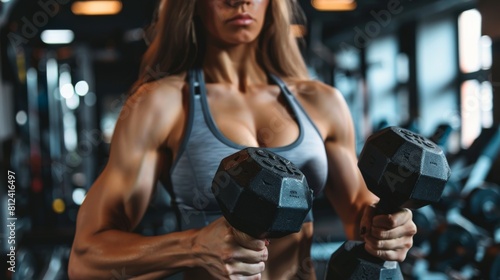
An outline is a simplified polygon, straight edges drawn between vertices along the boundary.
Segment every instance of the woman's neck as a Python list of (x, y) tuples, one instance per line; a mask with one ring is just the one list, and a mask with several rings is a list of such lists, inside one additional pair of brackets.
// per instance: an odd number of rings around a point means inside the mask
[(267, 76), (265, 72), (258, 63), (256, 57), (257, 43), (253, 42), (248, 44), (243, 44), (235, 46), (227, 46), (221, 47), (215, 44), (208, 44), (205, 56), (203, 69), (208, 83), (221, 83), (230, 84), (237, 87), (242, 92), (246, 92), (249, 86), (257, 84), (261, 85), (267, 83)]

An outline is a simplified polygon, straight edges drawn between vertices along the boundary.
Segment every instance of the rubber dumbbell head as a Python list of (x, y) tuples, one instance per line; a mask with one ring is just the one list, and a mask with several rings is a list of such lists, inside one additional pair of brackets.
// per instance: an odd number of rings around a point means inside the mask
[[(414, 209), (422, 207), (439, 200), (445, 185), (450, 175), (450, 169), (442, 150), (429, 140), (408, 130), (396, 127), (388, 127), (369, 137), (362, 151), (358, 162), (358, 166), (369, 189), (380, 198), (377, 208), (377, 212), (388, 214), (398, 211), (403, 207)], [(364, 250), (364, 243), (348, 241), (341, 246), (331, 257), (328, 265), (327, 280), (340, 279), (381, 279), (404, 280), (398, 262), (386, 262), (370, 255)]]
[(500, 191), (498, 186), (491, 184), (476, 188), (469, 193), (465, 200), (465, 205), (462, 214), (477, 225), (491, 231), (497, 226), (500, 225)]
[(408, 130), (397, 127), (389, 127), (369, 137), (362, 151), (358, 162), (358, 166), (369, 189), (381, 199), (381, 208), (387, 212), (396, 211), (402, 207), (416, 209), (438, 201), (451, 174), (446, 158), (442, 150), (435, 144), (429, 140)]
[(212, 190), (224, 216), (233, 227), (256, 238), (276, 238), (300, 231), (304, 220), (312, 206), (313, 192), (308, 186), (305, 176), (292, 162), (268, 150), (257, 148), (248, 148), (222, 159), (212, 184)]

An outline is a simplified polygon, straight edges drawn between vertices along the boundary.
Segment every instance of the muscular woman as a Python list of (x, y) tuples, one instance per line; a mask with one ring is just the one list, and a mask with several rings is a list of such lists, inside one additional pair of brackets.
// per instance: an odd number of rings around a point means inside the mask
[[(280, 239), (266, 240), (254, 239), (231, 228), (222, 216), (210, 191), (211, 180), (221, 159), (247, 146), (265, 147), (291, 160), (303, 171), (316, 194), (323, 191), (340, 217), (348, 238), (365, 240), (368, 252), (387, 260), (403, 261), (412, 243), (412, 236), (417, 232), (409, 210), (390, 215), (374, 215), (373, 206), (378, 200), (367, 188), (356, 165), (354, 132), (349, 110), (340, 93), (332, 87), (310, 79), (296, 43), (290, 32), (290, 24), (297, 8), (294, 0), (168, 0), (163, 2), (150, 46), (144, 57), (140, 77), (117, 122), (112, 141), (109, 162), (91, 188), (78, 214), (76, 233), (69, 263), (69, 274), (72, 279), (109, 279), (117, 272), (140, 279), (157, 279), (183, 271), (186, 279), (315, 279), (310, 253), (313, 231), (313, 217), (308, 215), (300, 232)], [(144, 215), (158, 179), (168, 188), (177, 211), (180, 231), (159, 236), (146, 237), (132, 232)]]

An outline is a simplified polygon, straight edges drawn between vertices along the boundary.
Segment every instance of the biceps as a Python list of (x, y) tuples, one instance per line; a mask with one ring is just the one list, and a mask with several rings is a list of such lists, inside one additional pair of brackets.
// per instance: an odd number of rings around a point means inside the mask
[(135, 171), (135, 176), (130, 177), (124, 182), (126, 191), (126, 195), (124, 197), (123, 203), (127, 217), (133, 222), (132, 227), (137, 225), (144, 214), (150, 201), (158, 176), (157, 169), (158, 151), (153, 151), (145, 154), (140, 160), (139, 165)]
[(111, 196), (119, 197), (119, 206), (131, 223), (132, 228), (136, 226), (144, 214), (151, 198), (157, 178), (157, 167), (158, 151), (150, 151), (143, 154), (128, 157), (122, 157), (121, 162), (110, 167), (111, 171), (106, 181), (112, 192)]
[(377, 199), (367, 188), (357, 166), (357, 159), (354, 151), (337, 143), (327, 143), (327, 149), (329, 164), (329, 168), (328, 183), (326, 193), (335, 208), (340, 215), (343, 213), (352, 213), (352, 211), (358, 211), (363, 208), (363, 205), (375, 203)]
[(348, 201), (352, 201), (352, 198), (356, 196), (357, 193), (362, 186), (362, 180), (360, 176), (355, 155), (348, 149), (336, 143), (327, 143), (327, 147), (329, 171), (328, 179), (329, 179), (330, 190), (340, 196), (344, 199), (348, 198)]
[(111, 158), (102, 173), (93, 185), (86, 198), (79, 215), (79, 222), (85, 225), (90, 234), (94, 234), (100, 231), (108, 229), (115, 229), (129, 231), (133, 229), (141, 220), (146, 210), (154, 188), (155, 176), (155, 162), (156, 156), (151, 153), (147, 153), (140, 160), (128, 159), (126, 162), (119, 165), (113, 164)]

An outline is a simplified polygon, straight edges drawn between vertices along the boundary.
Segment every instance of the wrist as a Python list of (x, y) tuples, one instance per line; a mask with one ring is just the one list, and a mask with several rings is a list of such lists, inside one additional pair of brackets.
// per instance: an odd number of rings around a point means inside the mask
[(181, 245), (186, 252), (188, 252), (188, 256), (189, 260), (187, 264), (188, 269), (189, 268), (193, 268), (201, 266), (200, 265), (199, 257), (200, 253), (200, 249), (198, 245), (198, 242), (200, 231), (199, 229), (194, 229), (186, 231), (185, 232), (185, 236), (183, 240), (181, 241)]

